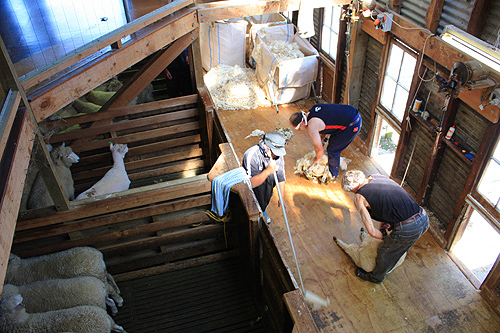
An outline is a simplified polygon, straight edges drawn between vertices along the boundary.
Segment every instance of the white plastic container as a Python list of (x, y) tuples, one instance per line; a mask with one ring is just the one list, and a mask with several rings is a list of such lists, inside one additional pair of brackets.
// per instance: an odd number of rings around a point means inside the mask
[(445, 137), (447, 140), (451, 139), (451, 138), (454, 133), (455, 129), (455, 125), (454, 125), (450, 127)]

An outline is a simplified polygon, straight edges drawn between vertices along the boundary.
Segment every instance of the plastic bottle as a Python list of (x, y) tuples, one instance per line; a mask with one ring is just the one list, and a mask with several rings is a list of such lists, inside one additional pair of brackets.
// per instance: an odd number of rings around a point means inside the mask
[(454, 125), (450, 127), (445, 137), (447, 140), (451, 139), (452, 136), (455, 130), (455, 125)]
[(422, 99), (420, 98), (416, 98), (416, 99), (413, 106), (412, 111), (418, 113), (419, 111), (422, 112), (419, 110), (422, 103)]

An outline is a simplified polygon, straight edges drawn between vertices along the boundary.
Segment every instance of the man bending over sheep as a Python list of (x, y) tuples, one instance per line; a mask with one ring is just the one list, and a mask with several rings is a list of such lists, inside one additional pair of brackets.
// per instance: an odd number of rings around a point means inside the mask
[[(356, 276), (364, 280), (376, 283), (380, 283), (384, 280), (387, 273), (395, 266), (398, 261), (429, 228), (429, 220), (427, 214), (408, 193), (395, 182), (386, 176), (375, 174), (367, 177), (361, 170), (350, 170), (345, 173), (342, 180), (342, 189), (355, 193), (354, 204), (360, 215), (367, 232), (374, 238), (383, 239), (378, 249), (375, 267), (372, 272), (367, 272), (358, 266), (355, 271)], [(372, 219), (390, 225), (389, 229), (393, 230), (391, 234), (387, 235), (385, 227), (378, 231), (374, 226)]]

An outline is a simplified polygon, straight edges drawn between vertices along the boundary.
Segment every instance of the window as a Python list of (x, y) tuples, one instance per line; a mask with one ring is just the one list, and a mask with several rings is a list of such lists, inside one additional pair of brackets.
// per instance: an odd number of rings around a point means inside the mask
[(378, 137), (373, 142), (372, 150), (371, 155), (375, 160), (383, 169), (390, 176), (392, 167), (394, 160), (396, 150), (399, 139), (399, 133), (389, 125), (390, 124), (381, 117), (376, 121), (378, 121), (379, 131)]
[(461, 238), (453, 248), (452, 251), (457, 257), (471, 272), (479, 282), (476, 287), (483, 283), (497, 259), (500, 252), (500, 234), (478, 211), (474, 210)]
[(384, 79), (380, 103), (396, 117), (399, 121), (403, 120), (405, 109), (409, 94), (409, 91), (415, 68), (416, 62), (416, 58), (411, 54), (396, 44), (392, 44), (391, 50)]
[(489, 201), (496, 211), (500, 211), (499, 203), (500, 199), (500, 146), (497, 142), (497, 146), (488, 163), (486, 167), (477, 190), (483, 197)]
[(324, 20), (322, 30), (322, 37), (321, 44), (322, 50), (329, 54), (334, 61), (336, 59), (338, 39), (340, 18), (342, 9), (338, 6), (333, 6), (331, 7), (325, 7), (324, 14)]

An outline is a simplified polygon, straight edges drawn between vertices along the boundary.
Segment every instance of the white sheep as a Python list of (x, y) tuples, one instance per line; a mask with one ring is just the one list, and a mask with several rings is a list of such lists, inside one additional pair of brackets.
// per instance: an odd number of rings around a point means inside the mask
[[(74, 184), (70, 169), (73, 163), (77, 163), (79, 161), (79, 157), (73, 151), (70, 147), (66, 147), (64, 143), (50, 151), (50, 156), (53, 162), (57, 176), (67, 196), (68, 200), (74, 200)], [(27, 206), (28, 209), (34, 209), (54, 205), (53, 201), (41, 174), (38, 173), (32, 187), (28, 197)]]
[(76, 247), (67, 250), (45, 255), (23, 259), (13, 254), (10, 255), (6, 272), (5, 283), (19, 286), (29, 284), (38, 281), (42, 281), (52, 279), (64, 279), (82, 276), (92, 276), (97, 278), (105, 284), (109, 296), (118, 306), (122, 306), (123, 300), (120, 295), (120, 291), (113, 278), (106, 270), (106, 266), (101, 252), (95, 248), (89, 247)]
[(95, 277), (89, 276), (81, 276), (77, 277), (64, 279), (52, 279), (43, 281), (39, 281), (24, 285), (18, 286), (11, 284), (4, 284), (1, 297), (2, 301), (14, 295), (19, 294), (23, 297), (26, 310), (30, 313), (34, 313), (50, 311), (68, 308), (83, 305), (91, 305), (106, 309), (107, 304), (110, 308), (111, 312), (114, 316), (118, 311), (114, 301), (108, 298), (108, 290), (104, 283)]
[[(379, 239), (375, 238), (371, 236), (362, 228), (360, 230), (360, 235), (361, 245), (353, 244), (347, 244), (341, 240), (334, 236), (333, 239), (338, 244), (340, 248), (344, 250), (348, 256), (352, 259), (357, 266), (362, 268), (367, 272), (372, 272), (376, 264), (377, 251), (379, 246), (383, 241)], [(399, 260), (392, 270), (402, 264), (406, 256), (406, 252)]]
[(129, 189), (130, 184), (130, 180), (128, 177), (123, 159), (128, 151), (128, 148), (126, 144), (118, 144), (114, 145), (110, 141), (110, 150), (111, 150), (114, 163), (112, 168), (96, 183), (89, 189), (77, 196), (76, 200), (88, 198), (111, 193), (122, 191)]
[[(336, 179), (331, 174), (330, 169), (329, 171), (328, 155), (326, 152), (320, 159), (316, 164), (312, 162), (316, 155), (314, 151), (307, 154), (303, 157), (296, 161), (295, 170), (294, 174), (304, 175), (307, 179), (311, 180), (316, 183), (322, 183), (327, 184), (331, 181)], [(347, 170), (347, 165), (352, 160), (340, 157), (340, 166), (341, 170)]]
[(23, 299), (21, 295), (17, 294), (6, 299), (0, 304), (0, 332), (21, 333), (39, 333), (72, 332), (85, 333), (108, 332), (125, 333), (125, 330), (114, 322), (112, 318), (101, 308), (93, 306), (81, 306), (60, 310), (51, 311), (39, 313), (27, 313), (23, 303)]

